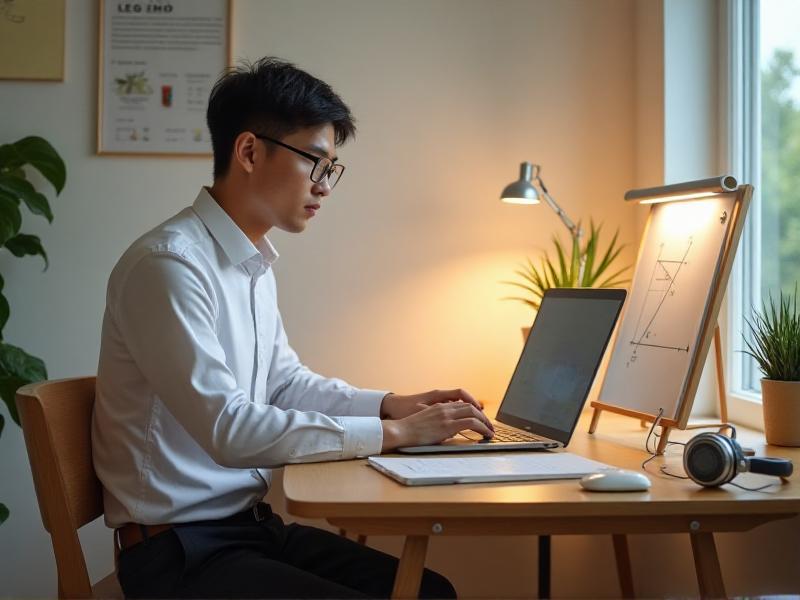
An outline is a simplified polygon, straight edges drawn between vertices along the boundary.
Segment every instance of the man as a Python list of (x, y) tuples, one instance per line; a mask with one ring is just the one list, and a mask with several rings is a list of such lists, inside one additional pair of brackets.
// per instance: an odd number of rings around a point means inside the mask
[[(207, 114), (214, 152), (214, 186), (202, 189), (194, 203), (138, 240), (124, 253), (110, 276), (103, 327), (93, 426), (93, 452), (96, 471), (103, 484), (106, 523), (115, 529), (120, 549), (118, 575), (126, 597), (388, 597), (397, 563), (394, 558), (320, 529), (285, 523), (261, 501), (270, 484), (271, 468), (291, 463), (364, 457), (406, 445), (436, 443), (468, 428), (490, 438), (492, 426), (475, 400), (463, 390), (437, 391), (407, 396), (355, 388), (340, 380), (321, 377), (303, 366), (289, 345), (277, 305), (272, 264), (279, 256), (265, 236), (272, 227), (299, 234), (321, 207), (344, 171), (335, 152), (355, 131), (350, 110), (327, 84), (283, 61), (268, 58), (220, 77), (211, 93)], [(454, 596), (452, 586), (442, 576), (426, 570), (420, 593), (430, 597)]]

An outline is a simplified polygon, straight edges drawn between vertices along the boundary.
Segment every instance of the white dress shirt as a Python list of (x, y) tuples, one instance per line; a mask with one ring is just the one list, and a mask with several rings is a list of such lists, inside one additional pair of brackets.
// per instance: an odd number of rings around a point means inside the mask
[(105, 522), (112, 528), (131, 522), (146, 524), (169, 523), (222, 518), (245, 509), (264, 498), (271, 476), (270, 468), (290, 463), (356, 458), (379, 453), (383, 442), (379, 411), (385, 391), (359, 390), (340, 380), (322, 377), (306, 368), (289, 345), (278, 308), (272, 264), (278, 255), (266, 237), (254, 245), (203, 187), (194, 204), (135, 241), (118, 262), (109, 279), (102, 334), (92, 432), (94, 468), (104, 487)]

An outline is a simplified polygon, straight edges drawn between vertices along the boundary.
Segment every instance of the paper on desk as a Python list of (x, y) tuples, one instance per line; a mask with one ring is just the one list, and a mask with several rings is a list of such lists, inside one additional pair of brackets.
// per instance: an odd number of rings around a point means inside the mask
[(368, 464), (388, 476), (406, 485), (430, 485), (435, 484), (558, 479), (576, 479), (588, 474), (615, 467), (565, 452), (553, 453), (538, 452), (534, 453), (519, 453), (485, 456), (445, 457), (370, 457)]

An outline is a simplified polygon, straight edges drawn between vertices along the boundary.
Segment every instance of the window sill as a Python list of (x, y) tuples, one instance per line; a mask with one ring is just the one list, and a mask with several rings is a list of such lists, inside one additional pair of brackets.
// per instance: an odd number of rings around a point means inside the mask
[(728, 393), (728, 409), (729, 419), (734, 423), (741, 424), (753, 429), (760, 431), (764, 430), (763, 414), (760, 394), (744, 391), (737, 391), (737, 393)]

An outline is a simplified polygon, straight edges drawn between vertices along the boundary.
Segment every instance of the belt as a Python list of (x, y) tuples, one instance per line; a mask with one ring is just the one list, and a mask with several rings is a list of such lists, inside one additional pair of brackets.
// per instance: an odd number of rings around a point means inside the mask
[[(125, 550), (138, 544), (152, 537), (171, 529), (177, 525), (186, 525), (190, 523), (172, 524), (168, 523), (164, 524), (146, 525), (135, 523), (127, 523), (115, 531), (120, 550)], [(206, 524), (228, 524), (260, 522), (272, 517), (272, 512), (270, 506), (263, 502), (259, 502), (250, 508), (222, 519), (196, 522)]]

